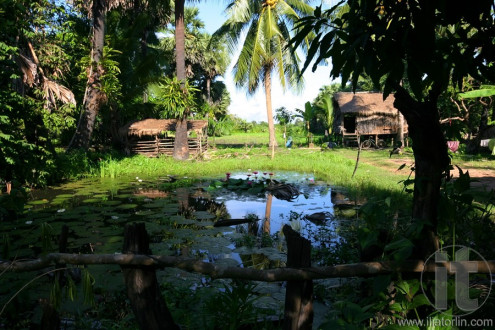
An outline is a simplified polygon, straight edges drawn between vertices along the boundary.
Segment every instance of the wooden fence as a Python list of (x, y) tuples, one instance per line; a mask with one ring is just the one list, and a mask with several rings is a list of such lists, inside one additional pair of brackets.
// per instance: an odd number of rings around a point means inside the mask
[[(159, 138), (157, 137), (153, 140), (141, 140), (129, 142), (129, 147), (130, 152), (140, 154), (151, 157), (155, 157), (161, 154), (173, 155), (174, 139), (175, 138), (171, 137)], [(188, 138), (188, 142), (189, 148), (190, 153), (200, 153), (206, 151), (208, 148), (208, 139), (205, 135), (204, 137), (192, 138)]]
[[(285, 224), (283, 231), (287, 241), (287, 267), (274, 269), (262, 270), (247, 268), (223, 266), (188, 258), (152, 255), (149, 246), (149, 238), (143, 222), (125, 225), (123, 254), (74, 254), (64, 253), (68, 231), (67, 225), (63, 227), (59, 248), (62, 253), (51, 253), (34, 260), (12, 261), (0, 261), (0, 272), (9, 271), (17, 272), (44, 269), (51, 265), (57, 266), (69, 264), (79, 265), (100, 264), (116, 264), (121, 266), (128, 296), (134, 313), (141, 329), (179, 329), (172, 317), (159, 288), (156, 276), (156, 268), (172, 267), (209, 276), (213, 279), (224, 278), (271, 282), (287, 281), (283, 329), (312, 329), (313, 313), (312, 300), (314, 279), (375, 276), (397, 272), (410, 273), (435, 272), (440, 263), (448, 273), (452, 273), (453, 266), (449, 261), (426, 265), (422, 260), (408, 260), (397, 263), (388, 261), (378, 262), (366, 262), (323, 267), (310, 267), (311, 243), (302, 237), (289, 226)], [(459, 266), (477, 264), (477, 273), (495, 273), (495, 261), (462, 261), (455, 264)]]

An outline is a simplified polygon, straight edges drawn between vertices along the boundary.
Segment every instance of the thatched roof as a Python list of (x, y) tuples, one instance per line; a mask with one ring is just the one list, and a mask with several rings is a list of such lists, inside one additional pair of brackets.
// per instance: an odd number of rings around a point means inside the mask
[[(146, 136), (146, 135), (151, 136), (157, 135), (165, 131), (175, 131), (176, 121), (178, 120), (172, 119), (146, 119), (144, 120), (131, 122), (126, 125), (118, 130), (121, 136), (129, 135)], [(194, 130), (198, 133), (208, 126), (208, 122), (205, 120), (187, 120), (188, 131)]]
[(390, 94), (384, 102), (382, 93), (362, 92), (353, 93), (351, 92), (339, 92), (334, 94), (334, 98), (339, 106), (341, 113), (347, 114), (354, 113), (364, 116), (378, 115), (376, 114), (384, 115), (397, 116), (398, 110), (393, 105), (394, 99), (394, 95)]

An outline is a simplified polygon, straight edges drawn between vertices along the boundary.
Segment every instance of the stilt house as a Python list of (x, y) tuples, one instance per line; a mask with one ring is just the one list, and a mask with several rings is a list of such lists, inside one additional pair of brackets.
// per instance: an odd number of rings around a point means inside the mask
[(383, 94), (370, 92), (339, 92), (334, 94), (334, 132), (341, 134), (344, 145), (349, 145), (353, 142), (356, 142), (358, 137), (365, 138), (372, 136), (375, 140), (389, 138), (395, 138), (402, 128), (405, 135), (407, 134), (407, 125), (403, 117), (393, 105), (395, 95), (391, 94), (383, 101)]

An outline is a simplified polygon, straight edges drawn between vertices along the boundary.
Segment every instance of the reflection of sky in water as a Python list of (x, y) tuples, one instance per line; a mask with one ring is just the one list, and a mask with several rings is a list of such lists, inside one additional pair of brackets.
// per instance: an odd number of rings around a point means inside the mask
[[(282, 182), (286, 181), (294, 185), (301, 193), (297, 198), (291, 201), (280, 200), (275, 197), (272, 197), (270, 229), (270, 235), (278, 232), (283, 225), (289, 223), (290, 215), (291, 211), (300, 215), (302, 231), (304, 235), (305, 229), (317, 227), (303, 217), (317, 212), (327, 212), (333, 215), (333, 205), (331, 201), (331, 191), (328, 186), (313, 185), (314, 179), (311, 175), (284, 172), (286, 173), (276, 173), (273, 178)], [(252, 214), (256, 215), (260, 220), (264, 219), (267, 205), (267, 197), (252, 196), (245, 194), (236, 194), (232, 193), (232, 195), (225, 195), (215, 198), (216, 202), (224, 202), (232, 219), (240, 219)], [(231, 178), (246, 178), (246, 174), (233, 174)], [(331, 224), (331, 220), (326, 220), (327, 224)], [(262, 227), (263, 221), (258, 224)]]

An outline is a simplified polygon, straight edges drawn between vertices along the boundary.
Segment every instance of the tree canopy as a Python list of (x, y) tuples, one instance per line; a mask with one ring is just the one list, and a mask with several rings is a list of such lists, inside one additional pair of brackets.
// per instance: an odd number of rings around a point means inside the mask
[(439, 95), (448, 88), (450, 81), (455, 86), (461, 86), (464, 78), (470, 76), (483, 81), (495, 82), (494, 62), (495, 58), (495, 29), (492, 0), (480, 0), (476, 6), (470, 6), (461, 1), (430, 0), (404, 1), (381, 0), (371, 1), (348, 0), (340, 2), (335, 6), (327, 10), (318, 7), (312, 16), (302, 18), (297, 26), (301, 30), (292, 42), (296, 46), (302, 44), (307, 36), (314, 33), (316, 37), (312, 40), (304, 66), (305, 70), (314, 60), (313, 71), (319, 62), (330, 58), (332, 64), (331, 77), (340, 78), (344, 84), (350, 79), (355, 90), (360, 76), (364, 74), (370, 77), (377, 89), (383, 90), (385, 98), (392, 92), (395, 97), (394, 105), (407, 119), (415, 157), (415, 177), (413, 215), (419, 234), (417, 238), (417, 256), (426, 257), (438, 248), (438, 209), (441, 179), (449, 176), (449, 160), (446, 143), (440, 124), (438, 105)]

